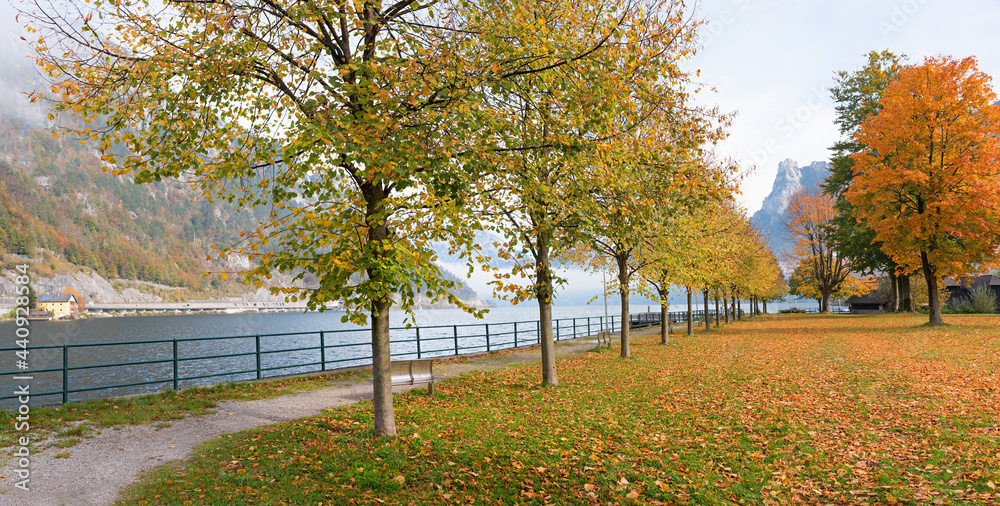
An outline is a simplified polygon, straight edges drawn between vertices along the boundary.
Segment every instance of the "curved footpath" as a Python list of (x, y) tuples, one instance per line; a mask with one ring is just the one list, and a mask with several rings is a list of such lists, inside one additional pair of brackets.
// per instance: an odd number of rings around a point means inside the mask
[[(220, 402), (213, 413), (176, 420), (167, 428), (157, 429), (149, 425), (136, 425), (102, 429), (102, 433), (90, 439), (85, 439), (70, 449), (71, 457), (59, 459), (53, 457), (60, 449), (50, 448), (33, 453), (31, 461), (30, 492), (14, 488), (15, 478), (7, 461), (4, 466), (4, 474), (11, 474), (0, 481), (0, 506), (84, 506), (112, 504), (121, 490), (137, 481), (141, 474), (169, 461), (185, 459), (192, 453), (194, 447), (217, 437), (267, 424), (287, 421), (320, 414), (323, 409), (355, 403), (372, 395), (370, 382), (339, 383), (324, 388), (269, 399)], [(540, 360), (540, 349), (536, 347), (528, 350), (500, 354), (490, 354), (471, 356), (459, 361), (438, 364), (436, 372), (445, 379), (476, 370), (494, 370), (517, 364)], [(590, 337), (556, 343), (557, 357), (580, 354), (595, 347), (597, 338)], [(656, 328), (633, 332), (633, 336), (658, 331)], [(397, 387), (397, 393), (415, 387)]]

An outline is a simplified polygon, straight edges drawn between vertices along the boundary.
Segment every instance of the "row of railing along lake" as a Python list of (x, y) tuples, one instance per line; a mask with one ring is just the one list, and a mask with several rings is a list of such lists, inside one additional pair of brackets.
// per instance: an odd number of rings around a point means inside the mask
[[(370, 329), (356, 329), (149, 340), (105, 343), (69, 343), (29, 347), (32, 369), (0, 372), (3, 383), (12, 385), (13, 376), (31, 375), (31, 397), (34, 404), (65, 403), (93, 398), (132, 395), (233, 381), (251, 380), (277, 376), (371, 365)], [(539, 345), (539, 325), (537, 321), (390, 328), (390, 354), (393, 360), (452, 356)], [(562, 318), (553, 321), (554, 339), (559, 341), (592, 336), (603, 330), (620, 331), (620, 318), (610, 316), (605, 329), (605, 317)], [(630, 329), (660, 325), (660, 313), (630, 314)], [(668, 317), (671, 322), (686, 321), (688, 312), (670, 312)], [(17, 395), (0, 395), (0, 406), (12, 406)], [(131, 360), (108, 363), (106, 357), (135, 357)], [(18, 348), (5, 346), (0, 352), (12, 355)], [(695, 317), (701, 319), (704, 311), (695, 311)]]

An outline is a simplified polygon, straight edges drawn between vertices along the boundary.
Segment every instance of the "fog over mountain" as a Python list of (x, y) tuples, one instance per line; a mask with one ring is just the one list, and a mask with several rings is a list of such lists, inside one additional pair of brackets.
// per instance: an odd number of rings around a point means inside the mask
[(0, 70), (0, 126), (11, 126), (20, 129), (36, 128), (44, 126), (46, 117), (39, 105), (30, 103), (25, 91), (40, 89), (44, 84), (33, 63), (28, 57), (30, 50), (26, 41), (21, 39), (24, 34), (23, 26), (15, 20), (17, 12), (8, 2), (0, 2)]
[(779, 168), (770, 194), (766, 197), (760, 210), (751, 217), (751, 222), (769, 242), (770, 247), (780, 259), (781, 253), (789, 251), (793, 246), (786, 227), (787, 209), (790, 199), (795, 193), (803, 189), (818, 189), (825, 179), (829, 176), (831, 167), (829, 163), (824, 161), (818, 161), (803, 167), (791, 159), (787, 159), (779, 163)]

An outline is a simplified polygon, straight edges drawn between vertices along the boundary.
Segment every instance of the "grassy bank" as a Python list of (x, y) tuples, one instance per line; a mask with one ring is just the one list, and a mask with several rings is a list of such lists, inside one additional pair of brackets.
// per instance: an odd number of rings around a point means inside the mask
[(622, 360), (611, 350), (559, 361), (560, 387), (539, 387), (537, 365), (473, 374), (441, 384), (434, 399), (414, 391), (396, 398), (399, 438), (373, 439), (370, 402), (331, 410), (320, 416), (248, 431), (209, 443), (190, 461), (168, 465), (128, 492), (125, 504), (336, 504), (385, 502), (391, 504), (615, 504), (632, 502), (698, 504), (1000, 504), (1000, 319), (995, 317), (951, 316), (949, 327), (923, 328), (921, 316), (870, 316), (787, 315), (757, 318), (691, 337), (675, 336), (671, 346), (659, 346), (655, 336), (636, 339), (632, 360)]
[[(326, 387), (337, 381), (360, 381), (363, 377), (362, 372), (347, 371), (332, 373), (300, 376), (250, 382), (233, 382), (204, 387), (195, 387), (176, 392), (171, 390), (153, 394), (111, 399), (97, 399), (60, 405), (32, 407), (31, 415), (32, 439), (36, 441), (48, 439), (51, 444), (60, 448), (72, 446), (80, 438), (87, 438), (105, 429), (124, 425), (153, 424), (159, 427), (170, 426), (171, 420), (208, 413), (222, 401), (239, 400), (244, 401), (268, 398)], [(0, 426), (13, 428), (17, 412), (0, 408)], [(0, 448), (10, 448), (19, 434), (13, 431), (0, 432)]]

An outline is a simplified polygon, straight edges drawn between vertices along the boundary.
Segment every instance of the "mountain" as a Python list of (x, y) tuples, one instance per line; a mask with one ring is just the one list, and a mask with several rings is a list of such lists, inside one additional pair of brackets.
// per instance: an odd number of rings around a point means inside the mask
[(771, 193), (766, 197), (761, 208), (751, 218), (751, 223), (767, 239), (772, 250), (780, 258), (782, 253), (792, 250), (792, 243), (786, 228), (787, 209), (791, 196), (803, 189), (817, 189), (830, 174), (830, 163), (823, 161), (818, 161), (803, 167), (790, 158), (780, 162)]

